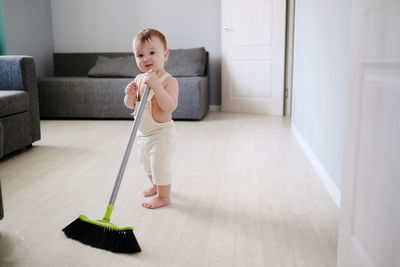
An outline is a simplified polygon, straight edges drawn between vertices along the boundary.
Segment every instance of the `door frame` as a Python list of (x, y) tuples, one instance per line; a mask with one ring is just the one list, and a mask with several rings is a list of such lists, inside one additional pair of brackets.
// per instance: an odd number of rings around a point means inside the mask
[(285, 45), (286, 43), (285, 54), (285, 61), (284, 84), (284, 109), (283, 116), (287, 117), (290, 121), (292, 114), (292, 105), (293, 97), (292, 99), (293, 91), (293, 77), (294, 55), (294, 48), (295, 26), (295, 0), (287, 0), (286, 9), (286, 38)]

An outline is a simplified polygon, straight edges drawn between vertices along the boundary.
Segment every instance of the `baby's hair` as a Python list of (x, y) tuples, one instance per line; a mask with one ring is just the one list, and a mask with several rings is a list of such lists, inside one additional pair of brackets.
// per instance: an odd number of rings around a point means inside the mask
[(137, 33), (137, 35), (135, 36), (133, 44), (137, 47), (139, 45), (144, 44), (142, 43), (147, 42), (152, 39), (151, 38), (155, 36), (155, 37), (159, 38), (162, 43), (164, 47), (164, 49), (167, 49), (167, 42), (165, 36), (159, 31), (155, 29), (150, 28), (146, 28)]

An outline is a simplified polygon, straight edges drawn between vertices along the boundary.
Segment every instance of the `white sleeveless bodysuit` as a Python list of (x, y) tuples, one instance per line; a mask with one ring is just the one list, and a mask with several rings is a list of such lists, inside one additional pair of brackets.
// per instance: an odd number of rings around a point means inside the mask
[[(177, 137), (176, 129), (173, 120), (162, 123), (157, 122), (153, 119), (152, 112), (152, 99), (154, 96), (153, 90), (150, 90), (146, 105), (140, 122), (137, 136), (138, 138), (138, 149), (140, 161), (142, 163), (147, 174), (152, 176), (153, 183), (156, 185), (166, 185), (171, 184), (172, 175), (171, 166), (175, 150), (176, 149)], [(160, 78), (160, 84), (171, 75), (167, 73)], [(136, 114), (141, 101), (137, 101), (135, 107), (134, 115), (136, 119)]]

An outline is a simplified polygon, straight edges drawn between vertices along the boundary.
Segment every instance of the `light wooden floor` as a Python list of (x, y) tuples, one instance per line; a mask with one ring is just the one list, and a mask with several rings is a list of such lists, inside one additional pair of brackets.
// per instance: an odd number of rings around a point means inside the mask
[(0, 223), (0, 266), (273, 266), (336, 266), (338, 223), (339, 212), (291, 132), (289, 121), (280, 117), (218, 113), (210, 113), (202, 122), (176, 122), (179, 139), (171, 205), (157, 210), (148, 210), (141, 207), (142, 197), (141, 190), (149, 185), (139, 164), (135, 148), (131, 156), (111, 220), (119, 226), (133, 226), (135, 235), (142, 249), (142, 253), (130, 255), (115, 254), (87, 246), (65, 237), (61, 229), (78, 217), (82, 213), (92, 219), (102, 219), (128, 138), (131, 125), (131, 121), (41, 121), (42, 139), (30, 149), (0, 163), (0, 171), (5, 209), (5, 217)]

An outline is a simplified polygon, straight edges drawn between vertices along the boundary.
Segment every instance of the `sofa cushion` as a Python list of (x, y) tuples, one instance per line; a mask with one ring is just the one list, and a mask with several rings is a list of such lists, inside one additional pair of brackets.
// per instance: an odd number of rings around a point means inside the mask
[(125, 77), (134, 77), (140, 73), (141, 73), (136, 64), (136, 62), (133, 56), (121, 57), (115, 57), (111, 58), (103, 56), (98, 56), (95, 65), (89, 70), (88, 75), (90, 77), (104, 77), (108, 78)]
[(11, 90), (9, 91), (0, 91), (0, 117), (3, 117), (23, 112), (27, 111), (29, 108), (29, 93), (22, 91)]
[(167, 72), (174, 76), (179, 76), (183, 77), (188, 76), (205, 76), (205, 69), (207, 61), (207, 56), (206, 51), (204, 47), (199, 48), (185, 49), (178, 49), (170, 50), (170, 54), (165, 68)]

